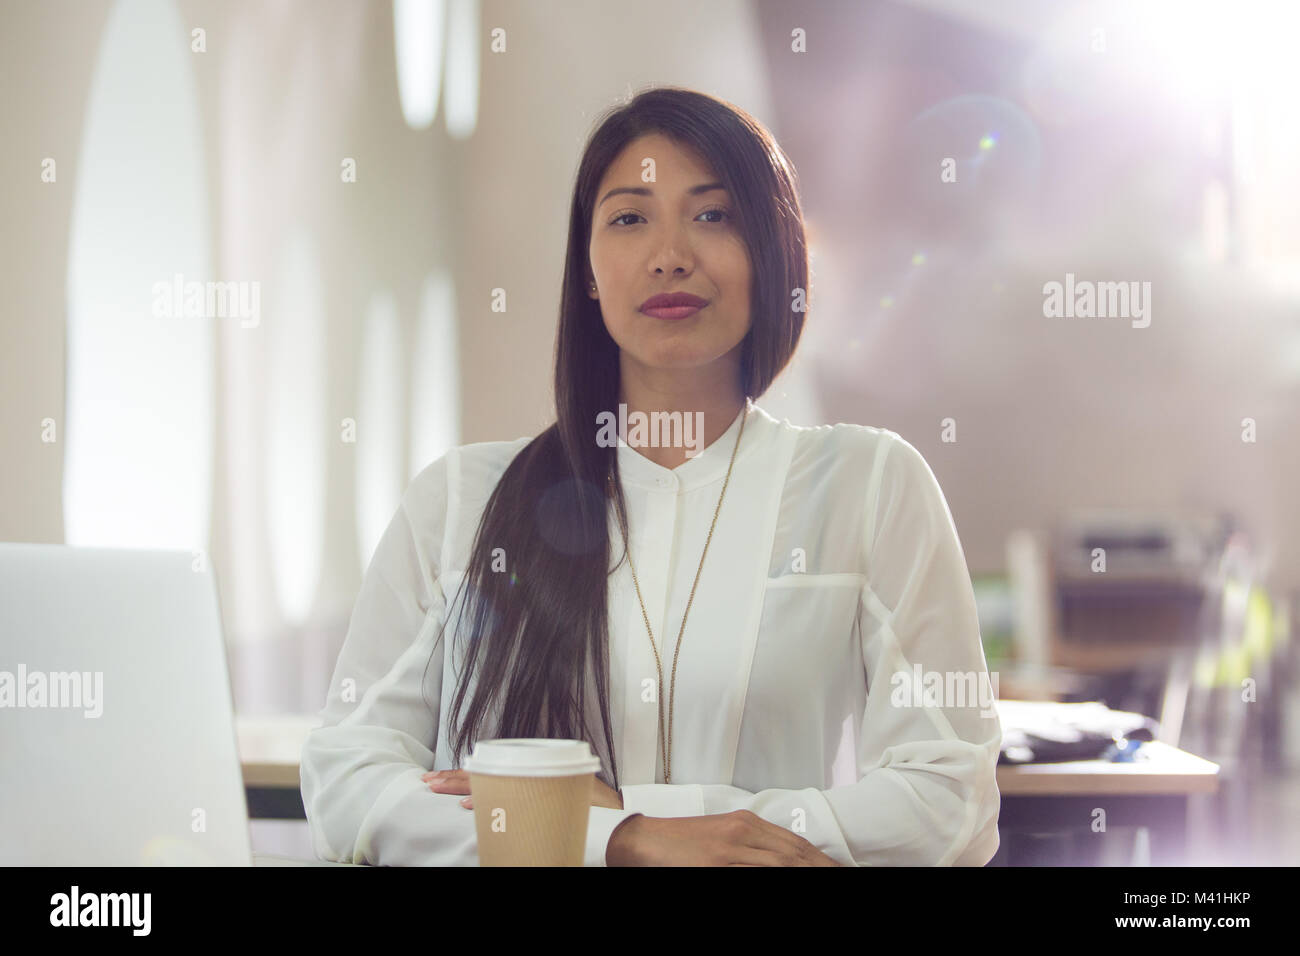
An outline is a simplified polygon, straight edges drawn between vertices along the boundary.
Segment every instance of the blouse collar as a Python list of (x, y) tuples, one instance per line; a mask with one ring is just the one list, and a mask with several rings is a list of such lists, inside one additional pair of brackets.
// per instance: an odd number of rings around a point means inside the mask
[(652, 461), (630, 446), (619, 436), (617, 449), (619, 476), (625, 484), (653, 490), (675, 489), (687, 491), (723, 480), (730, 464), (733, 448), (737, 453), (732, 475), (759, 460), (758, 452), (769, 444), (780, 428), (780, 424), (751, 400), (747, 400), (749, 412), (739, 449), (736, 443), (745, 409), (740, 411), (726, 431), (710, 445), (675, 468), (667, 468)]

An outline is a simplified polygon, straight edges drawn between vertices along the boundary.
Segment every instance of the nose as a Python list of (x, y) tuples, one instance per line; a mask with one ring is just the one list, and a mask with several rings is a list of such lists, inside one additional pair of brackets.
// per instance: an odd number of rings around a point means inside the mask
[(687, 276), (693, 269), (693, 257), (684, 229), (671, 229), (650, 257), (649, 265), (656, 278), (661, 278), (666, 273), (670, 273), (675, 277)]

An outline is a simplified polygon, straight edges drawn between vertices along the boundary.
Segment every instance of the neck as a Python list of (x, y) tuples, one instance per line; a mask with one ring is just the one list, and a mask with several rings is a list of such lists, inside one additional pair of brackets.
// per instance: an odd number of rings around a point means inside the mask
[(746, 399), (735, 372), (717, 377), (703, 376), (695, 369), (657, 369), (631, 372), (624, 362), (619, 401), (626, 405), (629, 419), (635, 411), (643, 413), (649, 418), (655, 412), (680, 413), (683, 421), (697, 422), (696, 413), (702, 414), (702, 432), (694, 436), (696, 444), (692, 447), (673, 445), (654, 447), (632, 446), (635, 451), (657, 464), (670, 469), (678, 467), (700, 451), (716, 442), (746, 406)]

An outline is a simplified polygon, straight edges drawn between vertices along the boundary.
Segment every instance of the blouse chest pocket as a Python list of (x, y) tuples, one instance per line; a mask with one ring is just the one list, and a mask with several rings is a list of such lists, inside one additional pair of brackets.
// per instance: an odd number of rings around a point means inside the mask
[(833, 573), (829, 574), (795, 574), (766, 579), (763, 606), (752, 674), (751, 691), (763, 692), (762, 685), (770, 682), (781, 685), (787, 695), (791, 687), (827, 688), (847, 678), (860, 677), (860, 657), (856, 632), (858, 608), (865, 577), (859, 573)]

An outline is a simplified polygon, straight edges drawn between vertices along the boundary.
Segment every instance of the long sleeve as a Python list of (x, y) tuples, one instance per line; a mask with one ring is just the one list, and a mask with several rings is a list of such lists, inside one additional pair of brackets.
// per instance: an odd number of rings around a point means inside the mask
[[(720, 784), (643, 784), (622, 787), (625, 807), (653, 816), (694, 816), (744, 809), (797, 832), (837, 861), (851, 865), (985, 865), (997, 851), (1000, 799), (994, 775), (1002, 734), (992, 699), (969, 574), (951, 515), (936, 479), (918, 450), (891, 432), (877, 454), (867, 488), (863, 542), (867, 573), (859, 608), (867, 699), (857, 745), (858, 782), (830, 789), (768, 789), (755, 792)], [(911, 691), (925, 684), (915, 670), (926, 676), (937, 674), (954, 696), (935, 698)]]
[[(440, 584), (438, 561), (448, 510), (447, 455), (427, 467), (412, 483), (380, 541), (363, 580), (321, 716), (323, 724), (308, 735), (301, 756), (301, 787), (314, 851), (320, 859), (378, 865), (478, 866), (474, 812), (459, 805), (460, 795), (431, 793), (420, 775), (434, 767), (443, 676), (444, 644), (433, 647), (445, 617), (446, 599)], [(604, 865), (606, 845), (615, 827), (634, 812), (591, 807), (585, 865)], [(444, 642), (453, 638), (449, 627)]]

